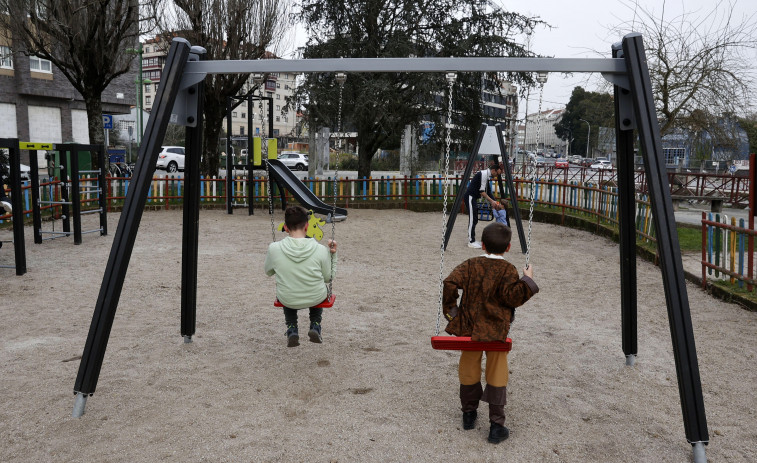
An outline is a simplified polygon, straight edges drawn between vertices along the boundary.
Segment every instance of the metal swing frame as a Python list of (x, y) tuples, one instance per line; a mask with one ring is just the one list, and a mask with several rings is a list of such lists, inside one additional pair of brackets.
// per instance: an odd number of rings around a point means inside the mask
[(109, 337), (162, 140), (169, 121), (185, 126), (188, 165), (185, 174), (182, 264), (181, 331), (185, 339), (194, 333), (197, 284), (197, 250), (200, 182), (199, 165), (202, 142), (202, 112), (203, 80), (209, 74), (233, 73), (308, 72), (542, 72), (599, 72), (614, 85), (618, 163), (620, 235), (622, 346), (628, 364), (632, 364), (637, 352), (637, 329), (634, 210), (633, 151), (634, 129), (638, 130), (649, 187), (669, 319), (686, 439), (694, 446), (694, 461), (706, 461), (705, 446), (709, 440), (691, 317), (671, 199), (669, 192), (659, 130), (642, 38), (639, 33), (630, 33), (612, 47), (613, 58), (585, 59), (475, 57), (471, 58), (353, 58), (296, 60), (202, 61), (206, 51), (200, 47), (193, 47), (184, 39), (174, 39), (166, 59), (163, 76), (146, 130), (131, 188), (128, 193), (114, 238), (74, 387), (75, 399), (73, 416), (82, 416), (87, 398), (95, 392)]

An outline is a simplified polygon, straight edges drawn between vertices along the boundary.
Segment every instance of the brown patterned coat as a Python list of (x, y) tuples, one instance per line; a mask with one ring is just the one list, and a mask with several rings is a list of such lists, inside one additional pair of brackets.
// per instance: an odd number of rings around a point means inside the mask
[[(514, 309), (522, 305), (538, 292), (539, 288), (533, 280), (527, 276), (519, 277), (518, 270), (510, 263), (499, 256), (490, 255), (471, 258), (457, 266), (444, 281), (443, 294), (443, 313), (449, 321), (445, 331), (455, 336), (470, 336), (473, 341), (503, 341), (507, 338)], [(463, 290), (462, 298), (458, 306), (459, 290)]]

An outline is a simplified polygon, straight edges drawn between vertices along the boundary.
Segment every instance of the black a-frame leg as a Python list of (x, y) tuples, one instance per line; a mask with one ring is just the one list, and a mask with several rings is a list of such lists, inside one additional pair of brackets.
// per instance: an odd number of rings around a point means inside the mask
[[(635, 203), (636, 191), (634, 173), (634, 138), (635, 118), (633, 112), (633, 105), (627, 79), (624, 79), (623, 86), (614, 85), (614, 94), (618, 187), (618, 215), (620, 226), (620, 260), (621, 296), (622, 349), (626, 358), (626, 365), (633, 366), (638, 353), (637, 328), (637, 288), (636, 255)], [(613, 58), (622, 57), (622, 51), (618, 43), (613, 49)]]
[[(521, 248), (523, 254), (527, 253), (528, 249), (521, 218), (520, 209), (517, 198), (517, 194), (513, 180), (509, 160), (506, 154), (506, 149), (504, 139), (502, 135), (502, 130), (500, 124), (496, 124), (495, 127), (506, 179), (507, 186), (513, 211), (513, 218), (515, 222), (519, 237)], [(501, 191), (503, 191), (501, 181), (499, 185)]]
[(633, 33), (623, 37), (622, 48), (627, 71), (649, 188), (652, 211), (655, 221), (656, 234), (674, 353), (686, 438), (694, 447), (694, 462), (706, 462), (704, 447), (709, 439), (689, 304), (672, 204), (661, 146), (661, 138), (652, 93), (652, 89), (641, 34)]
[(190, 50), (190, 44), (185, 39), (174, 39), (166, 59), (161, 81), (151, 115), (148, 121), (138, 156), (136, 171), (126, 198), (107, 263), (74, 388), (76, 399), (73, 412), (73, 417), (80, 417), (84, 412), (86, 398), (95, 392), (108, 341), (128, 266), (161, 146), (172, 112)]
[(478, 153), (484, 136), (486, 131), (486, 124), (483, 124), (479, 132), (475, 142), (474, 148), (470, 153), (460, 186), (452, 208), (449, 213), (444, 237), (443, 248), (445, 251), (456, 220), (457, 215), (460, 208), (465, 191), (472, 171), (475, 160)]
[[(187, 126), (185, 143), (187, 154), (186, 158), (183, 221), (182, 260), (181, 313), (181, 333), (186, 344), (190, 342), (195, 332), (196, 324), (198, 250), (200, 195), (200, 163), (203, 147), (203, 112), (204, 80), (187, 90), (197, 99), (196, 126)], [(227, 158), (227, 181), (230, 177), (229, 160), (232, 154), (228, 153)], [(192, 59), (197, 58), (202, 59), (202, 56), (192, 55)]]

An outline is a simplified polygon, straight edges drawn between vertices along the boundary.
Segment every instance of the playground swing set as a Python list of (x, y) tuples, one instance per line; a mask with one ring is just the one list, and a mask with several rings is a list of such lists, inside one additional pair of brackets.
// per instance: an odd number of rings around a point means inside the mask
[[(705, 447), (709, 439), (690, 311), (673, 211), (672, 200), (666, 186), (667, 179), (650, 79), (641, 34), (631, 33), (612, 46), (612, 58), (515, 58), (483, 57), (457, 58), (361, 58), (231, 61), (204, 61), (205, 50), (180, 38), (173, 39), (166, 61), (161, 82), (140, 150), (138, 165), (117, 227), (75, 383), (73, 417), (84, 415), (87, 398), (94, 394), (128, 266), (134, 245), (158, 154), (169, 120), (186, 126), (188, 164), (185, 174), (182, 262), (181, 331), (185, 339), (194, 333), (196, 312), (199, 196), (199, 164), (202, 142), (203, 82), (208, 74), (294, 72), (526, 72), (537, 73), (560, 72), (599, 72), (614, 85), (619, 194), (622, 349), (626, 358), (626, 365), (633, 365), (638, 351), (637, 332), (637, 296), (635, 235), (634, 130), (638, 130), (649, 186), (651, 207), (654, 215), (661, 271), (665, 293), (686, 439), (692, 445), (694, 462), (706, 462)], [(325, 210), (333, 214), (335, 208), (327, 206)], [(269, 168), (274, 166), (275, 160), (270, 160)]]
[[(331, 273), (332, 277), (327, 286), (327, 296), (325, 300), (312, 307), (317, 308), (332, 308), (336, 297), (332, 291), (333, 281), (335, 276), (334, 269), (334, 262), (331, 258)], [(343, 89), (347, 74), (340, 72), (335, 77), (340, 88), (339, 93), (339, 99), (338, 126), (339, 132), (341, 134), (343, 93)], [(333, 182), (333, 201), (331, 217), (332, 230), (331, 235), (331, 242), (335, 241), (335, 234), (336, 230), (335, 225), (337, 220), (333, 220), (336, 216), (337, 186), (337, 181)], [(269, 211), (271, 220), (272, 232), (272, 240), (276, 242), (274, 227), (273, 200), (272, 189), (268, 188)], [(339, 145), (337, 151), (336, 170), (333, 178), (338, 179), (339, 154), (341, 150), (342, 137), (338, 138)], [(262, 103), (262, 79), (256, 75), (256, 82), (258, 86)], [(274, 303), (274, 307), (283, 308), (283, 305), (277, 298)], [(262, 126), (263, 120), (262, 107), (260, 113)]]

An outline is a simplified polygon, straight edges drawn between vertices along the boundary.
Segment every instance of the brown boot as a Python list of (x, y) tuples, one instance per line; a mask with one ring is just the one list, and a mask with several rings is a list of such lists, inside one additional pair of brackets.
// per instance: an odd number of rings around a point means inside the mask
[(463, 414), (463, 429), (466, 430), (474, 429), (477, 416), (477, 409), (483, 393), (481, 382), (471, 385), (460, 385), (460, 396)]
[(491, 422), (504, 426), (505, 418), (504, 405), (506, 405), (506, 386), (500, 387), (494, 387), (487, 384), (482, 396), (482, 400), (489, 403), (489, 418)]

